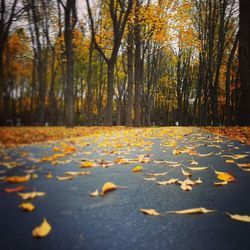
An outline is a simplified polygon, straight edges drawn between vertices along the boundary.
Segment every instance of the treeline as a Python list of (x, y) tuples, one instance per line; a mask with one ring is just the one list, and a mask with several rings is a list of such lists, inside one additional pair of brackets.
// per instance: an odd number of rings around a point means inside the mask
[(100, 1), (78, 0), (3, 0), (0, 4), (0, 97), (0, 125), (9, 125), (20, 123), (24, 125), (65, 125), (69, 127), (76, 125), (115, 125), (138, 126), (163, 125), (224, 125), (250, 125), (250, 49), (250, 19), (248, 15), (250, 9), (248, 0), (224, 0), (160, 0), (156, 1), (144, 0), (104, 0)]

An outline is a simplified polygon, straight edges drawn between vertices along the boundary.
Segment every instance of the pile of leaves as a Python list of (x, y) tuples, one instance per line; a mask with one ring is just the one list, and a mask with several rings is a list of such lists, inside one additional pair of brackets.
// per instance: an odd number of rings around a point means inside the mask
[(250, 127), (242, 127), (237, 126), (233, 127), (206, 127), (205, 130), (206, 130), (217, 135), (229, 137), (229, 138), (237, 140), (243, 143), (250, 144)]
[[(81, 137), (89, 135), (97, 134), (101, 132), (107, 132), (111, 130), (111, 128), (107, 127), (77, 127), (73, 128), (57, 127), (5, 127), (0, 129), (0, 147), (12, 147), (29, 144), (37, 142), (43, 142), (71, 138)], [(122, 127), (112, 127), (113, 132), (115, 130), (122, 130)]]

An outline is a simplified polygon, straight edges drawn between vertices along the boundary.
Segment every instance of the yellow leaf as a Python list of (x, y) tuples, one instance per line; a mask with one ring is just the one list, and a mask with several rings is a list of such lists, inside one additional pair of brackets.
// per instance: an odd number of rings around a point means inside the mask
[(35, 207), (32, 203), (21, 203), (19, 206), (22, 210), (31, 212), (32, 211), (36, 208)]
[(35, 237), (43, 237), (47, 236), (50, 232), (52, 228), (50, 224), (49, 224), (45, 218), (44, 217), (42, 224), (34, 229), (32, 232), (32, 236)]
[(135, 172), (141, 172), (143, 169), (143, 167), (138, 165), (138, 166), (135, 167), (130, 171)]
[(51, 172), (49, 171), (47, 175), (46, 176), (47, 179), (49, 179), (53, 178), (53, 176)]
[(186, 167), (189, 169), (193, 171), (199, 171), (206, 170), (209, 168), (207, 167)]
[(205, 154), (200, 154), (202, 153), (197, 154), (197, 156), (202, 157), (204, 157), (209, 156), (213, 154), (213, 152), (212, 152)]
[(191, 176), (192, 174), (182, 169), (181, 170), (183, 175), (186, 176)]
[(232, 160), (226, 160), (226, 163), (234, 163), (236, 161)]
[(107, 182), (103, 185), (101, 194), (103, 195), (107, 193), (108, 192), (113, 191), (117, 189), (117, 185), (113, 184), (115, 183), (109, 182)]
[(139, 211), (147, 215), (156, 216), (162, 215), (159, 213), (159, 212), (154, 209), (139, 209)]
[(90, 161), (85, 161), (87, 162), (83, 162), (81, 165), (81, 168), (90, 168), (96, 166), (96, 164), (95, 163)]
[(90, 196), (93, 197), (99, 196), (99, 193), (98, 188), (96, 191), (92, 192), (89, 193)]
[(226, 214), (230, 216), (231, 219), (232, 217), (232, 219), (244, 222), (249, 222), (250, 224), (250, 216), (246, 215), (244, 215), (234, 214), (234, 215), (227, 212)]
[(23, 176), (9, 176), (4, 179), (6, 181), (12, 183), (20, 183), (27, 182), (30, 178), (30, 174)]
[(18, 193), (18, 195), (24, 200), (37, 198), (36, 197), (44, 196), (45, 194), (45, 192), (37, 192), (33, 191), (35, 192), (22, 193)]
[(53, 150), (55, 152), (60, 152), (62, 150), (58, 147), (53, 147), (52, 151)]
[(185, 214), (198, 214), (202, 213), (202, 214), (206, 213), (215, 212), (215, 210), (209, 210), (205, 208), (201, 207), (200, 208), (196, 208), (181, 210), (173, 211), (165, 212), (168, 213)]
[(235, 177), (228, 173), (227, 172), (215, 171), (216, 176), (217, 174), (217, 179), (224, 181), (231, 182), (235, 181)]
[(175, 179), (174, 178), (164, 181), (158, 181), (157, 184), (160, 185), (168, 185), (178, 183), (178, 179)]
[(181, 154), (181, 151), (176, 149), (173, 149), (172, 153), (175, 155), (177, 155)]
[(192, 190), (192, 186), (191, 185), (187, 185), (184, 181), (183, 183), (182, 181), (181, 186), (180, 188), (185, 191), (191, 191)]
[(74, 176), (65, 176), (59, 177), (61, 176), (56, 176), (57, 179), (61, 181), (70, 180), (74, 179)]

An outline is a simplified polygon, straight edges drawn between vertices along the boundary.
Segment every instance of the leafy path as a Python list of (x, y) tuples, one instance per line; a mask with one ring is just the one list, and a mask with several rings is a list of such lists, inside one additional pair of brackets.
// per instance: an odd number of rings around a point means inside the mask
[[(196, 128), (180, 128), (161, 128), (118, 130), (114, 132), (110, 130), (86, 137), (1, 150), (0, 189), (1, 201), (0, 205), (1, 225), (1, 249), (250, 249), (250, 225), (249, 221), (250, 209), (249, 191), (250, 187), (250, 146), (231, 141), (202, 131)], [(31, 212), (25, 212), (18, 206), (22, 203), (30, 203), (36, 208)], [(26, 204), (23, 209), (33, 209)], [(42, 229), (38, 228), (45, 219)], [(36, 239), (37, 235), (44, 238)]]

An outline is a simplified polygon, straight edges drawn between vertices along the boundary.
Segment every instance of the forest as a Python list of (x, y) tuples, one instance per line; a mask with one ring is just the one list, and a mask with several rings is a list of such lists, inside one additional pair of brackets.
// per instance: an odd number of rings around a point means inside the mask
[(4, 126), (17, 125), (48, 126), (63, 125), (70, 127), (82, 125), (129, 126), (157, 126), (176, 125), (187, 126), (250, 125), (250, 1), (245, 0), (95, 0), (0, 0), (0, 125)]

